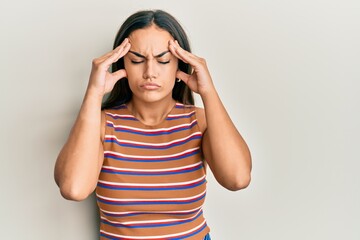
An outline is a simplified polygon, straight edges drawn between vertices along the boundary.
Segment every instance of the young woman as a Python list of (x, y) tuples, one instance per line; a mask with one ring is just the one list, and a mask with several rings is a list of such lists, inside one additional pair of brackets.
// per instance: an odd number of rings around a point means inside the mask
[[(206, 190), (206, 165), (208, 164), (218, 182), (227, 189), (234, 191), (247, 187), (250, 181), (251, 157), (248, 147), (229, 117), (217, 93), (206, 65), (205, 60), (192, 54), (186, 34), (176, 19), (166, 12), (158, 10), (137, 12), (129, 17), (122, 25), (115, 39), (114, 50), (94, 60), (86, 93), (77, 119), (67, 141), (58, 157), (55, 168), (55, 179), (64, 198), (79, 201), (84, 199), (95, 190), (101, 217), (100, 239), (210, 239), (209, 230), (202, 211)], [(194, 102), (192, 92), (198, 93), (203, 101), (204, 109), (193, 106)], [(103, 96), (110, 93), (106, 101), (102, 104)]]

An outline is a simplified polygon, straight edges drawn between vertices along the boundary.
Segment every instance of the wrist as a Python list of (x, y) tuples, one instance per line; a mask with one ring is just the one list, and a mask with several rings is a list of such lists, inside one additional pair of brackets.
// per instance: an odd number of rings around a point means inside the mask
[(103, 94), (101, 94), (97, 91), (94, 89), (88, 88), (86, 91), (82, 104), (82, 109), (88, 109), (86, 110), (93, 109), (101, 109), (103, 97)]
[(103, 91), (100, 91), (94, 87), (88, 86), (88, 87), (85, 94), (85, 99), (90, 98), (96, 101), (96, 100), (102, 102), (103, 97), (104, 95)]
[(83, 121), (89, 122), (93, 122), (98, 123), (99, 119), (98, 117), (101, 111), (102, 103), (102, 97), (96, 91), (92, 91), (88, 88), (84, 97), (80, 110), (78, 118)]
[(201, 92), (200, 95), (203, 102), (205, 102), (209, 100), (214, 99), (214, 97), (218, 96), (217, 92), (214, 86), (211, 87)]

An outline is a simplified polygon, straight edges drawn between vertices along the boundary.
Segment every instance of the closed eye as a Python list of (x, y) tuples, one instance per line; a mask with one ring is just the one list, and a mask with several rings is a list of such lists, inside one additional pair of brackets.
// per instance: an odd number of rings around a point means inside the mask
[[(135, 64), (139, 64), (144, 62), (144, 60), (140, 61), (137, 61), (131, 60), (131, 63)], [(161, 64), (167, 64), (171, 61), (169, 60), (167, 61), (157, 61)]]
[(131, 60), (131, 63), (135, 64), (139, 64), (145, 62), (143, 60), (141, 61), (137, 61)]

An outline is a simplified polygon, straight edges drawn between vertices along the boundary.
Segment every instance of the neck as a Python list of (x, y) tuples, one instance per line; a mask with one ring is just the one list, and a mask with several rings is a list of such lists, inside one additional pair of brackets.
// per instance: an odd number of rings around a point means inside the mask
[(157, 125), (163, 121), (165, 119), (176, 103), (176, 102), (172, 97), (170, 101), (148, 102), (144, 102), (133, 98), (127, 105), (128, 108), (137, 119), (146, 125), (153, 126)]

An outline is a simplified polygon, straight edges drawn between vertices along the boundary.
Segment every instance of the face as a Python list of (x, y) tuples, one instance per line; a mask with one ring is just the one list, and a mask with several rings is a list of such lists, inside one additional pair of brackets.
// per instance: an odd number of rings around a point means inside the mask
[(128, 37), (131, 44), (130, 50), (124, 57), (124, 64), (130, 88), (133, 93), (133, 98), (147, 102), (154, 102), (162, 100), (172, 100), (172, 92), (175, 82), (175, 77), (178, 66), (178, 60), (169, 50), (169, 40), (174, 38), (167, 32), (153, 25), (147, 28), (134, 31)]

